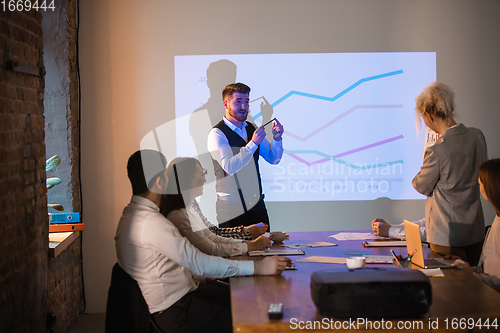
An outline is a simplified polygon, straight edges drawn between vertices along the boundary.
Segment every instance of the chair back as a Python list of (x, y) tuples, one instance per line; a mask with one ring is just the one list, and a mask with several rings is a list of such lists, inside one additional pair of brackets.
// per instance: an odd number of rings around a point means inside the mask
[(112, 272), (111, 285), (108, 292), (105, 323), (105, 333), (112, 333), (117, 332), (124, 333), (146, 333), (150, 332), (150, 313), (141, 291), (136, 281), (125, 272), (117, 262), (113, 268)]

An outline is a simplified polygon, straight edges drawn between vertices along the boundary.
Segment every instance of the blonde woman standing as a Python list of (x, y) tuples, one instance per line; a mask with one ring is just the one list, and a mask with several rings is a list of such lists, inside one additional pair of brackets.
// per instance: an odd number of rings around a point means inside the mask
[(430, 244), (432, 250), (444, 255), (449, 254), (455, 255), (475, 266), (479, 259), (485, 234), (484, 216), (480, 200), (479, 186), (477, 181), (479, 166), (488, 159), (485, 138), (479, 129), (469, 128), (455, 121), (454, 104), (454, 94), (449, 87), (442, 83), (432, 83), (416, 99), (416, 106), (417, 125), (423, 119), (427, 126), (441, 135), (435, 144), (426, 150), (422, 167), (412, 182), (415, 189), (420, 193), (426, 196), (425, 216), (427, 228), (427, 240)]

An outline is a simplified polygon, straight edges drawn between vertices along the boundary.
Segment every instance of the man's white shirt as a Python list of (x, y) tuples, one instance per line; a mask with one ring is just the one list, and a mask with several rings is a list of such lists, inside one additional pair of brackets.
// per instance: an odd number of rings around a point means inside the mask
[(273, 139), (271, 143), (265, 138), (260, 145), (256, 145), (250, 138), (247, 138), (246, 128), (248, 125), (244, 121), (241, 129), (236, 126), (224, 117), (223, 118), (224, 123), (244, 140), (248, 142), (245, 146), (241, 148), (238, 154), (234, 155), (230, 146), (227, 138), (221, 130), (217, 128), (212, 128), (209, 133), (207, 141), (207, 148), (213, 159), (219, 163), (226, 173), (233, 175), (247, 165), (251, 161), (256, 150), (259, 148), (259, 155), (271, 164), (276, 164), (280, 162), (283, 152), (282, 140), (277, 141)]
[(129, 204), (124, 210), (118, 225), (115, 241), (118, 263), (131, 277), (137, 281), (151, 313), (165, 310), (185, 295), (198, 287), (198, 282), (194, 279), (193, 274), (200, 276), (212, 278), (222, 278), (234, 276), (254, 275), (254, 263), (250, 261), (243, 261), (229, 260), (204, 254), (192, 245), (186, 238), (181, 235), (176, 227), (160, 213), (157, 205), (148, 199), (138, 196), (133, 196)]

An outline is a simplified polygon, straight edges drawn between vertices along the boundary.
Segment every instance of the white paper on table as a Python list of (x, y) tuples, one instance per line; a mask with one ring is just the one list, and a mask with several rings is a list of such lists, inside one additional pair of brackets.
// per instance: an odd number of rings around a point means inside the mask
[(286, 247), (293, 248), (308, 248), (323, 247), (334, 246), (338, 246), (337, 244), (326, 242), (316, 242), (312, 243), (296, 244), (289, 244), (285, 245)]
[[(313, 256), (305, 258), (296, 260), (294, 261), (299, 262), (310, 262), (321, 263), (342, 264), (346, 264), (346, 258), (342, 257), (335, 257)], [(367, 265), (368, 264), (386, 264), (392, 263), (393, 256), (390, 256), (365, 255)]]
[(406, 240), (401, 241), (395, 240), (391, 240), (389, 241), (371, 241), (373, 242), (367, 241), (363, 242), (363, 246), (366, 247), (403, 247), (407, 245), (406, 242)]
[(295, 262), (308, 262), (321, 263), (340, 264), (345, 264), (346, 262), (346, 258), (340, 257), (332, 257), (316, 256), (312, 256), (306, 258), (295, 260)]
[(445, 277), (444, 273), (442, 272), (441, 268), (436, 268), (432, 269), (421, 269), (419, 270), (427, 276), (430, 277)]
[(342, 232), (337, 234), (329, 236), (334, 238), (338, 240), (360, 240), (381, 239), (389, 239), (388, 237), (378, 236), (374, 235), (374, 234), (369, 232), (367, 233), (352, 233)]
[(391, 254), (391, 256), (377, 255), (364, 255), (365, 256), (362, 256), (366, 258), (366, 263), (369, 264), (392, 264), (392, 262), (394, 258)]
[(252, 257), (255, 256), (272, 256), (279, 255), (277, 256), (286, 255), (284, 256), (293, 255), (304, 255), (305, 253), (303, 250), (299, 249), (287, 249), (284, 247), (280, 248), (282, 249), (276, 248), (268, 249), (260, 251), (250, 251), (249, 250), (248, 255)]

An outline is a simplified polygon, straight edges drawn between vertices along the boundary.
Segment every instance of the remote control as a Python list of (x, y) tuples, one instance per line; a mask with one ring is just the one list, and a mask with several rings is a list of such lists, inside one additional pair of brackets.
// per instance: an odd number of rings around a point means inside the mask
[(283, 304), (281, 303), (272, 303), (269, 305), (268, 314), (269, 319), (282, 319), (283, 315)]

